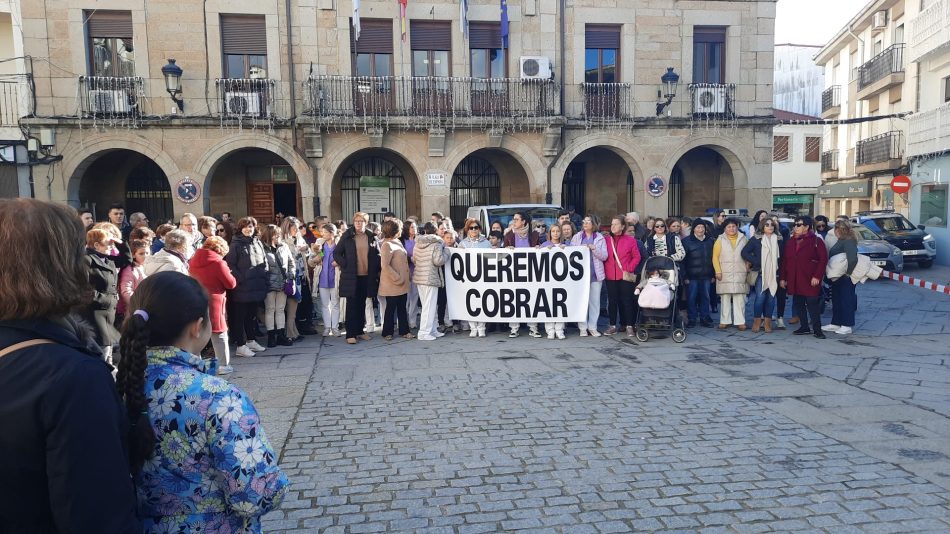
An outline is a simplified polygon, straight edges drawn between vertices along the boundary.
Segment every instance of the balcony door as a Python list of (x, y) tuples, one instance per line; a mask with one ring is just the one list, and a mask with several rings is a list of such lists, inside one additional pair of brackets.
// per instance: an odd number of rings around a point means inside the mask
[(620, 25), (596, 25), (588, 24), (585, 28), (585, 117), (618, 117), (620, 113), (620, 87), (616, 85), (619, 81), (620, 37)]
[(507, 50), (502, 47), (502, 37), (499, 23), (471, 23), (469, 38), (472, 82), (471, 91), (471, 110), (473, 115), (488, 116), (507, 116), (510, 112), (509, 95), (506, 81), (507, 63)]
[(88, 64), (90, 76), (86, 81), (85, 92), (81, 97), (88, 103), (88, 110), (98, 116), (131, 114), (139, 112), (135, 78), (132, 16), (130, 11), (114, 11), (96, 10), (83, 13), (86, 20)]
[(412, 53), (412, 74), (413, 106), (416, 115), (431, 116), (443, 116), (452, 114), (452, 89), (450, 81), (451, 71), (451, 21), (415, 21), (410, 22), (410, 46)]
[(726, 27), (706, 27), (698, 26), (694, 28), (693, 47), (693, 78), (692, 83), (701, 84), (725, 84), (725, 49)]
[(237, 117), (264, 117), (270, 115), (271, 87), (267, 81), (268, 75), (266, 33), (265, 17), (263, 15), (221, 14), (220, 18), (221, 40), (224, 78), (219, 82), (226, 116)]
[(354, 112), (359, 115), (389, 115), (395, 110), (395, 86), (393, 76), (393, 20), (363, 20), (361, 22), (361, 32), (359, 41), (353, 40), (351, 31), (351, 46), (354, 76), (352, 91)]

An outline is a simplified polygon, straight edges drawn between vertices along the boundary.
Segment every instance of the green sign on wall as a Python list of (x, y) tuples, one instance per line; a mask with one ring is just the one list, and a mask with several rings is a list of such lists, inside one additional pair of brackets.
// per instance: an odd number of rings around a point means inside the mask
[(806, 194), (800, 195), (773, 195), (773, 205), (796, 204), (812, 204), (814, 201), (814, 195)]

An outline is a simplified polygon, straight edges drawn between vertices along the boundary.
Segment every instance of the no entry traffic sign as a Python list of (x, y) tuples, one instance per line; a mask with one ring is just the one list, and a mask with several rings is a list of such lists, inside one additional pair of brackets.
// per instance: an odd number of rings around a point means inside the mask
[(890, 184), (891, 189), (896, 193), (903, 194), (909, 192), (911, 185), (911, 181), (909, 177), (905, 175), (900, 175), (895, 177), (894, 177)]

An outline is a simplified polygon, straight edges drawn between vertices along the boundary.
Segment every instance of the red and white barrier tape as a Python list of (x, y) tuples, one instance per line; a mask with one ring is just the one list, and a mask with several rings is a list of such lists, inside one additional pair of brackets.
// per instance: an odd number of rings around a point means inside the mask
[(941, 293), (950, 295), (950, 286), (938, 284), (884, 270), (881, 276), (903, 283)]

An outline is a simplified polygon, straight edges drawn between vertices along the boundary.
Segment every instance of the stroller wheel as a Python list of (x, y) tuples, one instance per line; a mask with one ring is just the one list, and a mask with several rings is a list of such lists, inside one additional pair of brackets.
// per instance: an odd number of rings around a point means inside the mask
[(681, 328), (678, 328), (672, 331), (672, 337), (673, 341), (677, 343), (681, 343), (685, 341), (687, 336), (686, 331)]
[(641, 342), (646, 342), (649, 338), (649, 331), (645, 328), (638, 328), (636, 332), (636, 339)]

